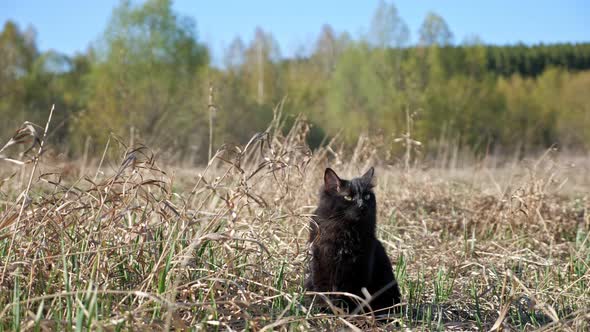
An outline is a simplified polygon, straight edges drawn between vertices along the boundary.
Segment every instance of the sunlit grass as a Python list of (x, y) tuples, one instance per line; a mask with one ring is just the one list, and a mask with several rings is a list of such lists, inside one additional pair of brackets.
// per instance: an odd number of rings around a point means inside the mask
[(279, 330), (389, 329), (404, 326), (428, 330), (488, 330), (495, 326), (520, 330), (585, 330), (589, 327), (590, 303), (590, 229), (588, 196), (579, 194), (558, 195), (559, 170), (547, 155), (537, 161), (534, 168), (518, 164), (519, 172), (508, 181), (494, 181), (490, 186), (478, 185), (491, 177), (486, 171), (478, 171), (458, 182), (456, 174), (416, 170), (407, 172), (385, 167), (377, 167), (378, 187), (379, 236), (390, 255), (403, 296), (402, 312), (386, 322), (368, 314), (348, 316), (319, 309), (319, 294), (304, 293), (303, 280), (308, 257), (307, 229), (324, 168), (329, 164), (348, 176), (355, 174), (378, 162), (369, 141), (358, 145), (351, 159), (345, 151), (321, 149), (311, 154), (305, 144), (306, 123), (299, 121), (286, 135), (276, 120), (265, 135), (258, 135), (246, 146), (225, 146), (208, 168), (188, 169), (160, 165), (148, 148), (127, 149), (117, 166), (103, 166), (94, 181), (95, 171), (66, 179), (43, 170), (54, 166), (41, 163), (21, 216), (19, 195), (24, 189), (30, 166), (19, 170), (24, 176), (17, 175), (3, 184), (0, 211), (0, 253), (1, 263), (0, 304), (0, 330), (126, 330), (130, 329)]

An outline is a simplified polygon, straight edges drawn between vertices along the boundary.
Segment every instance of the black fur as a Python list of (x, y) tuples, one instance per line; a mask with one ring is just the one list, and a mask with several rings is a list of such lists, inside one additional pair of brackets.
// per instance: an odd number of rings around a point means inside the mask
[[(374, 169), (372, 168), (361, 177), (350, 180), (341, 180), (332, 169), (327, 168), (324, 175), (324, 185), (320, 192), (320, 201), (311, 225), (309, 241), (311, 245), (312, 258), (310, 262), (309, 273), (305, 286), (308, 290), (322, 292), (348, 292), (364, 298), (360, 289), (364, 287), (372, 294), (383, 292), (369, 303), (374, 311), (390, 307), (400, 302), (400, 292), (392, 270), (392, 266), (383, 246), (375, 237), (376, 221), (376, 199), (373, 190), (373, 181)], [(352, 311), (356, 306), (356, 302), (347, 297), (337, 297)]]

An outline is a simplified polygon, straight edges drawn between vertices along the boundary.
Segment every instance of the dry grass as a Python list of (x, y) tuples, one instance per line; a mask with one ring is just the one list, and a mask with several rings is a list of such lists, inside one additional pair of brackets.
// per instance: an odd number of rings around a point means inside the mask
[[(378, 168), (379, 235), (392, 259), (404, 298), (403, 314), (386, 323), (369, 315), (348, 316), (318, 312), (313, 294), (306, 294), (302, 289), (304, 269), (308, 258), (306, 245), (308, 218), (313, 210), (324, 167), (330, 165), (344, 175), (354, 175), (379, 161), (369, 141), (363, 138), (351, 155), (336, 149), (334, 145), (311, 153), (304, 143), (308, 128), (301, 120), (285, 135), (279, 118), (274, 120), (266, 134), (257, 135), (245, 146), (223, 146), (209, 166), (200, 170), (160, 167), (151, 152), (145, 147), (128, 148), (116, 166), (106, 161), (91, 173), (85, 164), (64, 175), (53, 164), (41, 162), (27, 196), (27, 182), (33, 166), (25, 166), (11, 173), (4, 169), (0, 186), (0, 310), (0, 330), (118, 330), (141, 329), (247, 330), (390, 330), (405, 326), (422, 330), (532, 329), (584, 331), (590, 329), (590, 221), (587, 177), (576, 168), (566, 168), (550, 154), (530, 162), (516, 163), (500, 169), (490, 169), (483, 164), (466, 171), (416, 170), (404, 171), (384, 166)], [(576, 178), (576, 183), (564, 183), (565, 177)]]

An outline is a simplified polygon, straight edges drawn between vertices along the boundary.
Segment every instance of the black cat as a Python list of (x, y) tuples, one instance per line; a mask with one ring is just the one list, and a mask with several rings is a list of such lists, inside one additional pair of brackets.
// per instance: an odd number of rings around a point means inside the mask
[[(373, 297), (369, 304), (376, 313), (384, 313), (382, 310), (400, 302), (400, 292), (392, 270), (392, 266), (383, 246), (376, 237), (376, 199), (373, 190), (373, 182), (374, 168), (369, 169), (363, 176), (349, 180), (340, 179), (332, 169), (326, 168), (324, 176), (324, 185), (320, 192), (320, 202), (310, 226), (310, 240), (312, 257), (309, 268), (309, 276), (304, 285), (309, 291), (328, 292), (348, 292), (365, 298), (361, 291), (364, 286)], [(354, 312), (357, 302), (348, 297), (331, 298), (348, 306), (349, 312)]]

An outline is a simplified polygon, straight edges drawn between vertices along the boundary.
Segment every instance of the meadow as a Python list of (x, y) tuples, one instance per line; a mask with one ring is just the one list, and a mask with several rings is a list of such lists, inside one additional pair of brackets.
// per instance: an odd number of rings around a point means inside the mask
[[(29, 162), (20, 166), (1, 159), (0, 179), (0, 330), (87, 330), (110, 331), (135, 330), (278, 331), (337, 330), (450, 330), (587, 331), (590, 327), (590, 158), (568, 156), (554, 149), (525, 159), (503, 160), (490, 156), (462, 166), (442, 168), (418, 162), (406, 169), (403, 162), (388, 164), (382, 161), (374, 142), (361, 136), (354, 150), (345, 150), (336, 139), (313, 151), (305, 144), (310, 125), (299, 119), (287, 130), (277, 114), (266, 132), (255, 135), (246, 145), (223, 145), (204, 167), (183, 167), (169, 163), (157, 153), (142, 145), (128, 146), (122, 140), (110, 139), (102, 154), (71, 161), (51, 156), (51, 141), (44, 142), (43, 128), (32, 127), (16, 134), (11, 143), (32, 142), (29, 153), (17, 160)], [(359, 174), (372, 165), (377, 166), (378, 233), (391, 259), (403, 296), (402, 312), (387, 322), (370, 314), (354, 315), (317, 310), (322, 295), (303, 291), (304, 268), (309, 260), (307, 242), (309, 218), (313, 212), (325, 167), (330, 166), (346, 177)]]

